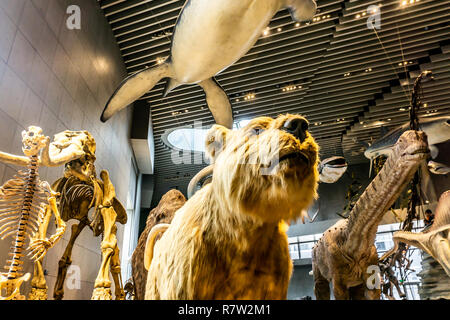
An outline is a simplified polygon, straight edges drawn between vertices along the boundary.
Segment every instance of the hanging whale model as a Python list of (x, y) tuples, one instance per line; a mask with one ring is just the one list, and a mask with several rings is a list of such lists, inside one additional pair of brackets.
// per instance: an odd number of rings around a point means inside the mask
[(319, 176), (319, 182), (328, 183), (334, 183), (338, 181), (346, 171), (348, 166), (344, 157), (338, 156), (333, 156), (335, 157), (328, 158), (321, 161), (318, 166)]
[(165, 89), (164, 96), (177, 87), (183, 84), (199, 84), (205, 92), (208, 106), (217, 124), (231, 128), (233, 123), (231, 105), (225, 92), (215, 80), (214, 76), (224, 70), (245, 55), (256, 42), (265, 28), (276, 13), (283, 8), (288, 8), (294, 20), (303, 21), (312, 19), (316, 12), (316, 4), (314, 0), (188, 0), (182, 9), (174, 28), (170, 54), (166, 61), (155, 67), (145, 69), (127, 77), (119, 86), (107, 103), (101, 117), (101, 121), (105, 122), (116, 113), (141, 97), (150, 90), (163, 78), (170, 78)]

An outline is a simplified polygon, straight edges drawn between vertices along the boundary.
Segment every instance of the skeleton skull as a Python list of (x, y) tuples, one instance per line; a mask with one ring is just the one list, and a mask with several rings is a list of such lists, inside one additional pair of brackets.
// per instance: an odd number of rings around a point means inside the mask
[(38, 154), (40, 150), (46, 146), (47, 137), (42, 134), (42, 128), (34, 126), (30, 126), (27, 131), (22, 131), (22, 141), (23, 145), (22, 149), (24, 154), (27, 156), (33, 156)]
[(96, 176), (95, 168), (94, 164), (96, 157), (95, 158), (96, 144), (92, 136), (88, 131), (65, 131), (55, 135), (53, 141), (50, 146), (50, 153), (51, 157), (59, 157), (64, 154), (82, 150), (84, 154), (79, 158), (68, 162), (65, 166), (65, 176), (67, 177), (74, 176), (83, 181), (87, 181), (92, 177)]

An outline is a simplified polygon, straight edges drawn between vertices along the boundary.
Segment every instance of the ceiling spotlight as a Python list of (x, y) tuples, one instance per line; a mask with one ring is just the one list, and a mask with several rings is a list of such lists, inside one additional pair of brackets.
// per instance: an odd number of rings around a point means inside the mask
[(283, 92), (292, 91), (298, 88), (301, 88), (301, 86), (298, 86), (294, 84), (290, 84), (282, 88), (282, 90)]
[(358, 19), (362, 16), (359, 14), (357, 14), (356, 17)]
[(300, 25), (300, 23), (298, 21), (295, 25), (295, 27), (299, 27)]
[(244, 100), (247, 101), (251, 100), (255, 98), (255, 94), (253, 93), (249, 93), (244, 96)]
[(363, 11), (362, 16), (365, 16), (366, 14), (366, 12), (364, 12)]
[(401, 4), (402, 6), (406, 6), (407, 5), (407, 1), (405, 0), (403, 0)]
[(234, 101), (238, 102), (241, 100), (237, 99)]
[(156, 59), (156, 63), (158, 64), (162, 64), (165, 60), (165, 58), (159, 57)]
[(399, 111), (405, 111), (407, 110), (403, 107), (399, 108)]
[(327, 14), (327, 18), (330, 18), (332, 16), (328, 15)]
[(278, 28), (277, 29), (278, 32), (282, 31), (282, 28), (280, 27)]
[(263, 32), (264, 37), (265, 36), (269, 35), (270, 31), (270, 30), (268, 26)]
[(425, 103), (424, 102), (423, 107), (427, 108), (425, 107), (428, 107), (428, 105), (429, 104)]
[(391, 118), (388, 118), (387, 121), (391, 121)]

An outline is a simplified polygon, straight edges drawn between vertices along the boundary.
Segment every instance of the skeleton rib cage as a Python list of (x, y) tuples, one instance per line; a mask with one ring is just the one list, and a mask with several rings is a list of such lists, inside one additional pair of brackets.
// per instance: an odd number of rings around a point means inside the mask
[(8, 237), (13, 237), (13, 246), (9, 254), (12, 258), (6, 261), (8, 265), (4, 267), (6, 269), (8, 279), (15, 279), (21, 276), (22, 264), (21, 258), (27, 236), (29, 240), (34, 235), (43, 219), (48, 201), (47, 200), (51, 193), (48, 183), (40, 181), (38, 173), (38, 156), (31, 156), (30, 163), (26, 171), (19, 170), (17, 175), (12, 179), (8, 180), (0, 189), (0, 236), (2, 241)]

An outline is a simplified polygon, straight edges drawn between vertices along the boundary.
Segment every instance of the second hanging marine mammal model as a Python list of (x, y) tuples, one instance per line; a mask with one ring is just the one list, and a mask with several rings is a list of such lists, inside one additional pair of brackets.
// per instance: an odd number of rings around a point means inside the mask
[(256, 42), (261, 35), (263, 30), (278, 11), (287, 7), (296, 21), (311, 20), (317, 10), (315, 0), (188, 0), (182, 9), (175, 26), (171, 46), (170, 55), (166, 61), (155, 67), (142, 70), (124, 79), (107, 103), (100, 119), (105, 122), (117, 112), (121, 110), (141, 97), (150, 90), (163, 78), (170, 78), (165, 89), (164, 95), (182, 84), (199, 84), (205, 92), (208, 106), (217, 124), (232, 128), (233, 119), (231, 105), (225, 92), (215, 80), (214, 76), (224, 70), (245, 55)]

